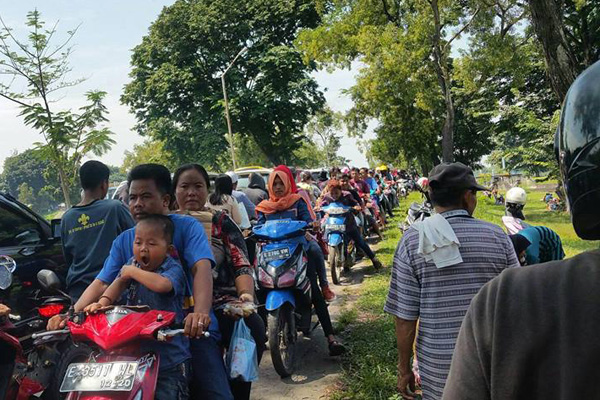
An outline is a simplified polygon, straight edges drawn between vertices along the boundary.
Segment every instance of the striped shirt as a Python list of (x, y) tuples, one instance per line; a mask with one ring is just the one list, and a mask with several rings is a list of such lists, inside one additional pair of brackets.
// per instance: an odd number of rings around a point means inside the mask
[(465, 210), (456, 210), (443, 213), (452, 227), (460, 243), (460, 251), (463, 262), (446, 268), (438, 269), (433, 262), (426, 262), (424, 258), (417, 254), (419, 242), (419, 232), (411, 227), (404, 235), (397, 248), (394, 258), (390, 287), (384, 311), (406, 320), (419, 320), (417, 339), (417, 358), (422, 382), (423, 400), (440, 399), (450, 367), (453, 352), (461, 324), (472, 299), (483, 285), (509, 267), (520, 267), (510, 239), (498, 226), (470, 217)]
[(556, 260), (562, 260), (565, 256), (560, 236), (550, 228), (543, 226), (531, 226), (518, 232), (521, 235), (528, 239), (531, 244), (526, 251), (526, 257), (528, 265), (538, 264)]

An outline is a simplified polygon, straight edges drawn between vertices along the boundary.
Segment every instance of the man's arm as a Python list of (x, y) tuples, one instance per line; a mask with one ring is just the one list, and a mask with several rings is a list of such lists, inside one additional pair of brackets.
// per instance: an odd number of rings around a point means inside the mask
[(209, 315), (212, 305), (213, 281), (211, 263), (209, 259), (202, 259), (195, 263), (192, 269), (193, 281), (194, 311), (187, 316), (185, 320), (185, 334), (190, 337), (200, 337), (204, 331), (208, 330), (211, 321)]
[(395, 325), (398, 359), (398, 374), (397, 389), (404, 399), (413, 399), (415, 394), (415, 378), (412, 369), (411, 359), (413, 355), (413, 346), (415, 341), (417, 321), (407, 320), (397, 317), (395, 319)]

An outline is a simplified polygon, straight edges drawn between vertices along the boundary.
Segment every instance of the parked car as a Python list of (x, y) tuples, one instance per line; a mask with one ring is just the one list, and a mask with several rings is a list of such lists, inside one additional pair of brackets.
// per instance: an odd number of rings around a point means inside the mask
[(249, 183), (249, 176), (253, 173), (259, 173), (263, 178), (266, 184), (267, 184), (269, 176), (274, 169), (265, 168), (258, 166), (251, 166), (249, 167), (239, 168), (235, 170), (235, 171), (239, 178), (238, 181), (238, 190), (248, 187)]
[(14, 314), (20, 316), (21, 320), (36, 316), (39, 299), (42, 291), (37, 279), (37, 273), (44, 268), (54, 271), (64, 283), (66, 278), (67, 268), (62, 250), (60, 236), (60, 220), (49, 222), (13, 197), (9, 194), (0, 193), (0, 254), (10, 257), (16, 262), (16, 268), (13, 274), (13, 285), (6, 290), (0, 290), (0, 302), (9, 306)]

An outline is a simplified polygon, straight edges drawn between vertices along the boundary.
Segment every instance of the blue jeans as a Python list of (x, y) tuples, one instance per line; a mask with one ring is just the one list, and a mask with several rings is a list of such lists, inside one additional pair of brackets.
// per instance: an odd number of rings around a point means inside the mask
[(191, 398), (195, 399), (212, 400), (234, 400), (232, 395), (223, 359), (223, 352), (217, 340), (211, 336), (210, 338), (190, 339), (190, 348), (192, 355), (192, 369), (193, 377)]
[(155, 400), (189, 400), (190, 365), (188, 360), (186, 362), (169, 369), (159, 372), (155, 393)]

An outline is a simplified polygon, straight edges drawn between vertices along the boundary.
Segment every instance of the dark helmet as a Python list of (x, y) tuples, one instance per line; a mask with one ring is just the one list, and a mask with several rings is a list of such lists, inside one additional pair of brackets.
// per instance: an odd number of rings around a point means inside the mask
[(558, 129), (556, 135), (555, 146), (572, 218), (572, 222), (577, 235), (583, 239), (600, 239), (600, 85), (600, 60), (588, 68), (577, 78), (570, 88), (565, 99)]

